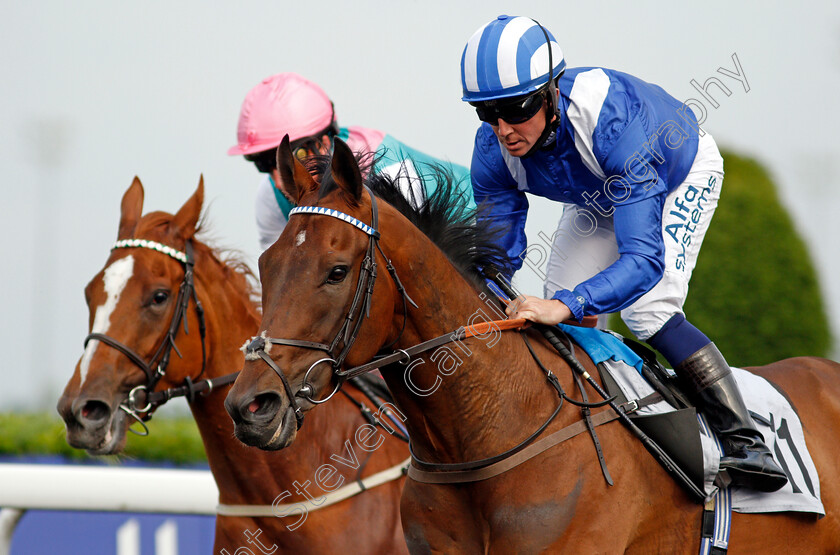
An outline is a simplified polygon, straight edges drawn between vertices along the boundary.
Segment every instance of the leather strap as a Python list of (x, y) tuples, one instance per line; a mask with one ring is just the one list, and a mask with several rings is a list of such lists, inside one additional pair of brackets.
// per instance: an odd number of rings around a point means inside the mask
[[(481, 481), (501, 474), (540, 454), (550, 448), (562, 442), (588, 430), (589, 426), (585, 420), (580, 420), (575, 423), (553, 433), (540, 440), (535, 442), (522, 450), (500, 461), (478, 469), (472, 470), (440, 471), (426, 471), (416, 467), (414, 459), (408, 470), (408, 476), (417, 482), (443, 484)], [(662, 394), (654, 392), (641, 399), (629, 401), (619, 406), (624, 414), (629, 414), (649, 405), (657, 403), (663, 400)], [(611, 407), (590, 417), (592, 427), (596, 427), (619, 418), (618, 414)]]
[[(593, 441), (600, 466), (607, 484), (611, 486), (615, 484), (608, 469), (599, 439), (596, 433), (594, 424), (591, 415), (591, 410), (589, 406), (582, 406), (581, 411), (588, 430)], [(573, 373), (573, 376), (580, 392), (583, 403), (588, 403), (588, 397), (578, 375)]]
[[(302, 347), (316, 350), (320, 350), (329, 353), (331, 348), (326, 344), (303, 340), (285, 339), (280, 339), (265, 337), (267, 338), (263, 338), (266, 344), (273, 345), (282, 345)], [(256, 337), (257, 340), (262, 338)]]
[(373, 361), (363, 365), (345, 370), (341, 370), (334, 372), (337, 376), (346, 378), (353, 377), (375, 370), (396, 362), (407, 364), (412, 356), (451, 342), (457, 341), (484, 334), (493, 329), (499, 330), (520, 329), (526, 325), (526, 319), (515, 319), (511, 320), (500, 320), (489, 322), (483, 322), (473, 325), (459, 328), (451, 332), (434, 338), (405, 349), (400, 349), (390, 354), (378, 358)]
[(325, 495), (325, 499), (321, 504), (315, 505), (310, 498), (299, 502), (280, 505), (234, 505), (218, 504), (216, 508), (216, 514), (220, 516), (281, 517), (288, 510), (304, 506), (308, 512), (324, 508), (372, 488), (400, 478), (405, 475), (406, 469), (409, 465), (409, 458), (398, 465), (367, 477), (359, 481), (354, 481), (347, 485)]
[[(348, 378), (357, 376), (383, 367), (396, 362), (407, 364), (414, 355), (430, 350), (447, 343), (483, 335), (492, 330), (504, 331), (514, 329), (523, 329), (530, 324), (524, 319), (508, 319), (489, 322), (482, 322), (460, 328), (454, 331), (437, 337), (405, 349), (400, 349), (388, 355), (382, 356), (366, 364), (345, 370), (338, 370), (334, 373), (340, 377)], [(593, 323), (591, 321), (581, 325)], [(571, 324), (571, 321), (565, 322)]]
[(174, 398), (185, 396), (192, 403), (196, 394), (206, 395), (219, 387), (233, 383), (240, 372), (236, 372), (212, 379), (205, 379), (194, 383), (189, 377), (185, 381), (185, 385), (158, 391), (149, 392), (147, 396), (148, 402), (154, 405), (160, 405)]
[[(416, 467), (413, 460), (408, 470), (409, 478), (422, 483), (444, 484), (474, 482), (489, 479), (505, 472), (521, 464), (560, 443), (588, 430), (585, 420), (580, 420), (545, 437), (506, 459), (476, 470), (444, 472), (431, 472), (422, 470)], [(595, 427), (612, 421), (618, 418), (618, 414), (610, 408), (599, 412), (592, 416), (592, 422)]]
[(261, 359), (262, 358), (270, 368), (272, 368), (281, 380), (286, 394), (294, 411), (297, 423), (297, 429), (301, 428), (303, 420), (303, 414), (299, 405), (295, 401), (295, 396), (285, 375), (282, 371), (264, 350), (255, 351)]
[(463, 339), (463, 327), (450, 333), (445, 334), (405, 349), (401, 349), (390, 354), (378, 358), (373, 361), (366, 364), (345, 370), (337, 370), (334, 375), (344, 378), (354, 377), (375, 370), (393, 363), (400, 362), (407, 364), (411, 358), (415, 355), (447, 343)]
[(90, 340), (97, 340), (110, 346), (123, 354), (143, 370), (146, 375), (148, 382), (154, 381), (154, 372), (148, 364), (134, 351), (122, 343), (104, 334), (96, 332), (92, 332), (84, 339), (84, 347), (86, 347)]

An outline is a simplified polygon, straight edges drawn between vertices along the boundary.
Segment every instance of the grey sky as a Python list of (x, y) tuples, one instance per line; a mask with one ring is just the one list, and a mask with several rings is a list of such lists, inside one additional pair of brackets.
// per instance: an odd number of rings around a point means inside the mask
[[(102, 267), (116, 234), (120, 198), (136, 173), (146, 186), (146, 209), (175, 211), (191, 193), (203, 171), (216, 244), (244, 250), (253, 266), (258, 253), (252, 202), (259, 176), (250, 164), (224, 153), (234, 142), (239, 107), (246, 92), (268, 74), (293, 70), (320, 84), (334, 100), (340, 124), (381, 128), (415, 148), (468, 165), (477, 118), (460, 100), (459, 63), (462, 47), (475, 29), (499, 13), (534, 16), (555, 34), (570, 66), (598, 65), (625, 71), (659, 84), (681, 100), (700, 97), (690, 83), (716, 75), (731, 89), (731, 96), (713, 92), (721, 106), (710, 109), (704, 126), (721, 145), (758, 158), (770, 168), (819, 268), (835, 332), (840, 331), (840, 290), (838, 253), (840, 185), (840, 116), (833, 103), (840, 86), (840, 3), (710, 2), (682, 6), (671, 2), (525, 2), (359, 1), (206, 3), (192, 0), (177, 2), (29, 2), (8, 0), (0, 4), (0, 115), (0, 155), (4, 177), (0, 219), (2, 235), (2, 319), (0, 341), (5, 358), (0, 374), (0, 408), (51, 408), (81, 353), (88, 322), (82, 287)], [(553, 232), (557, 208), (535, 201), (527, 230)], [(719, 67), (734, 70), (732, 54), (736, 52), (751, 90), (715, 72)], [(541, 292), (539, 281), (525, 277), (521, 284), (531, 293)]]

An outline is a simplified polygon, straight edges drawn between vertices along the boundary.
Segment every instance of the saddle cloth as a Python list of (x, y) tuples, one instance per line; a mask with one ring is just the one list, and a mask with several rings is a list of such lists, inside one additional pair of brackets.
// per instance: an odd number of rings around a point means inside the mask
[[(731, 488), (733, 510), (744, 513), (758, 513), (792, 511), (812, 513), (824, 516), (825, 512), (820, 496), (819, 475), (807, 449), (800, 419), (787, 399), (767, 380), (739, 368), (731, 368), (735, 377), (745, 402), (776, 461), (784, 470), (789, 479), (789, 483), (776, 492), (766, 493), (735, 487)], [(641, 399), (654, 392), (652, 387), (638, 372), (638, 361), (628, 354), (626, 346), (612, 334), (595, 330), (587, 330), (585, 341), (575, 338), (599, 366), (610, 374), (628, 401)], [(714, 484), (722, 454), (719, 443), (702, 415), (697, 413), (698, 431), (702, 448), (704, 490), (710, 499), (719, 489)], [(664, 400), (639, 409), (635, 414), (640, 416), (675, 412), (674, 408)]]
[[(814, 513), (824, 516), (825, 511), (820, 498), (819, 476), (807, 448), (799, 417), (785, 397), (767, 380), (739, 368), (732, 369), (746, 405), (774, 458), (787, 474), (790, 482), (776, 492), (766, 493), (735, 487), (731, 488), (733, 510), (744, 513), (759, 513), (789, 511)], [(719, 464), (722, 453), (719, 443), (702, 415), (698, 413), (699, 434), (703, 452), (704, 484), (708, 499), (718, 491), (714, 481), (719, 469)], [(627, 399), (640, 399), (652, 393), (653, 389), (634, 368), (621, 361), (607, 360), (601, 365), (611, 375)], [(664, 401), (640, 409), (636, 414), (640, 415), (673, 412), (674, 408)]]

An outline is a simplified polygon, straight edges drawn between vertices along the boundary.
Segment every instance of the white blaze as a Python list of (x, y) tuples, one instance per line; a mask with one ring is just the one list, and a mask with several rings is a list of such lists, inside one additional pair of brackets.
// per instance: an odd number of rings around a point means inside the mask
[(305, 230), (303, 230), (298, 233), (295, 239), (295, 242), (296, 246), (300, 246), (306, 239), (306, 234)]
[[(91, 332), (105, 334), (109, 328), (111, 315), (116, 307), (121, 293), (133, 274), (134, 257), (130, 255), (116, 261), (105, 270), (103, 280), (104, 287), (107, 297), (105, 303), (97, 307)], [(85, 349), (80, 365), (80, 372), (81, 376), (80, 387), (84, 383), (91, 359), (99, 343), (97, 340), (91, 340)]]

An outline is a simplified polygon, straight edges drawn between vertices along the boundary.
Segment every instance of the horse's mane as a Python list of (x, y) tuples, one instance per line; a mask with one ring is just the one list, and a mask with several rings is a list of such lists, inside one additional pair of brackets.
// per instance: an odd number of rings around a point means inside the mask
[(201, 217), (196, 229), (197, 244), (206, 248), (210, 256), (218, 262), (222, 269), (226, 279), (232, 282), (237, 288), (247, 292), (249, 299), (255, 308), (259, 309), (261, 296), (259, 279), (245, 259), (246, 255), (237, 249), (217, 245), (210, 235), (210, 229), (205, 211)]
[[(512, 271), (507, 253), (498, 241), (503, 231), (498, 225), (482, 217), (485, 211), (480, 206), (477, 210), (468, 208), (469, 194), (461, 188), (461, 183), (449, 167), (413, 162), (416, 167), (424, 167), (424, 177), (410, 177), (408, 171), (400, 171), (397, 178), (374, 173), (371, 169), (377, 160), (370, 155), (361, 155), (356, 158), (365, 177), (364, 183), (379, 198), (391, 205), (439, 247), (459, 272), (481, 290), (486, 287), (485, 280), (497, 275), (510, 276)], [(322, 197), (336, 188), (329, 171), (329, 157), (318, 157), (309, 159), (307, 166), (317, 176), (322, 176), (322, 181), (318, 196)], [(423, 202), (418, 202), (408, 181), (420, 179), (423, 190), (429, 191), (431, 184), (434, 190)], [(405, 197), (407, 190), (410, 198)]]

